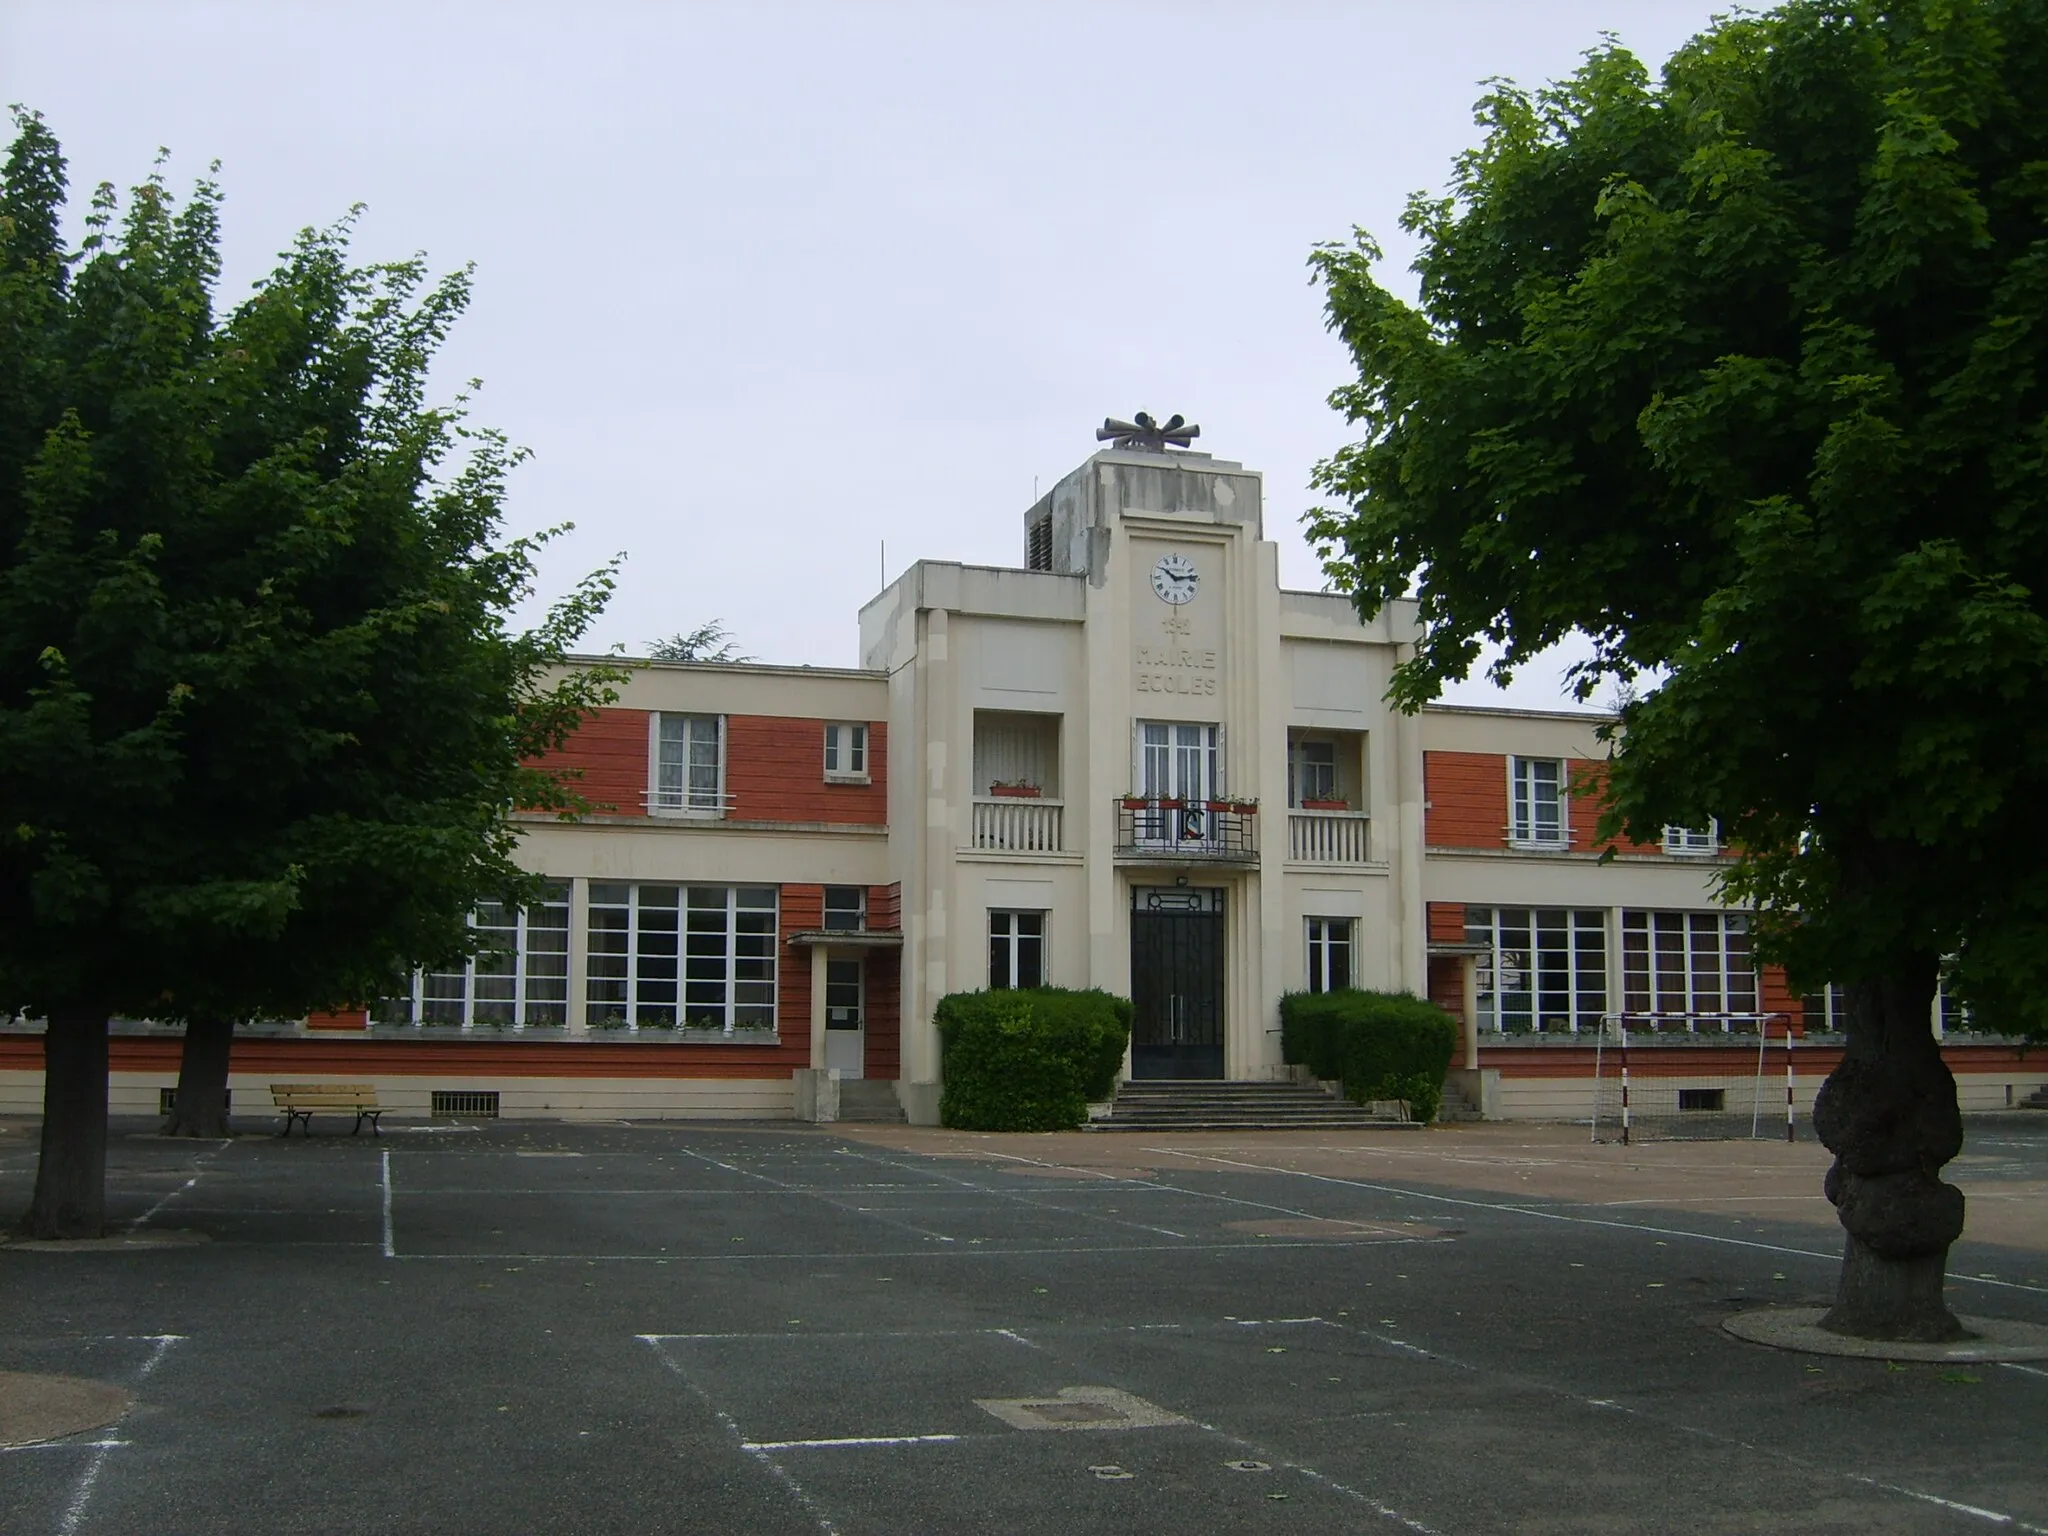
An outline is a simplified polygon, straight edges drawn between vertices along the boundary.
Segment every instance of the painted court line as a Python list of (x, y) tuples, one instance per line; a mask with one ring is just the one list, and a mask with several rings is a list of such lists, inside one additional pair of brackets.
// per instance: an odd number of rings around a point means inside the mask
[(389, 1149), (383, 1149), (381, 1155), (382, 1252), (386, 1259), (396, 1258), (393, 1210), (393, 1190), (391, 1170), (391, 1154)]
[[(1174, 1230), (1110, 1215), (1076, 1210), (1058, 1204), (1045, 1197), (1031, 1198), (1018, 1191), (997, 1188), (933, 1170), (935, 1176), (964, 1190), (1008, 1200), (1031, 1209), (1050, 1211), (1060, 1215), (1101, 1222), (1108, 1225), (1150, 1232), (1186, 1242), (1189, 1236)], [(856, 1158), (907, 1172), (907, 1167), (887, 1158), (865, 1153), (848, 1153)], [(991, 1155), (1007, 1160), (1047, 1167), (1065, 1166), (997, 1153)], [(1133, 1187), (1156, 1187), (1145, 1181), (1129, 1181)]]
[[(59, 1536), (75, 1536), (82, 1520), (110, 1451), (130, 1443), (122, 1440), (108, 1439), (90, 1443), (95, 1447), (57, 1526)], [(146, 1341), (154, 1343), (155, 1347), (136, 1373), (138, 1383), (148, 1377), (161, 1362), (171, 1345), (182, 1340), (182, 1335), (143, 1336)]]
[[(1143, 1150), (1250, 1171), (1287, 1176), (1464, 1208), (1517, 1213), (1548, 1220), (1744, 1248), (1839, 1263), (1841, 1254), (1797, 1248), (1714, 1234), (1570, 1214), (1541, 1206), (1504, 1202), (1490, 1202), (1281, 1167), (1253, 1163), (1172, 1148), (1156, 1147)], [(1952, 1272), (1949, 1280), (2048, 1296), (2048, 1288)]]
[(742, 1442), (740, 1448), (750, 1453), (821, 1449), (887, 1447), (930, 1444), (948, 1444), (960, 1442), (964, 1436), (950, 1434), (857, 1437), (757, 1442)]

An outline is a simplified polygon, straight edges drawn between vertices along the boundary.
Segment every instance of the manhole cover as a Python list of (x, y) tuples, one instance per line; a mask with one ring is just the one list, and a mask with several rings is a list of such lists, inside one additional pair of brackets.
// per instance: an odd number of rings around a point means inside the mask
[(1055, 1394), (1015, 1399), (977, 1399), (977, 1405), (1009, 1425), (1020, 1430), (1054, 1431), (1121, 1430), (1185, 1425), (1190, 1421), (1126, 1392), (1110, 1387), (1079, 1386), (1062, 1388)]

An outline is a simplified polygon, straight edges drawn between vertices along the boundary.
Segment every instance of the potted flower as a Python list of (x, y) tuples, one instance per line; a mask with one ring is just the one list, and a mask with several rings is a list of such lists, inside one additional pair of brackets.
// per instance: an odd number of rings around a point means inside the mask
[(1347, 812), (1351, 809), (1347, 798), (1321, 797), (1319, 798), (1304, 798), (1301, 802), (1301, 809), (1312, 811), (1326, 811)]
[(989, 790), (991, 796), (998, 798), (1036, 799), (1042, 797), (1042, 788), (1037, 784), (1028, 780), (1019, 780), (1009, 781), (997, 780), (990, 783)]

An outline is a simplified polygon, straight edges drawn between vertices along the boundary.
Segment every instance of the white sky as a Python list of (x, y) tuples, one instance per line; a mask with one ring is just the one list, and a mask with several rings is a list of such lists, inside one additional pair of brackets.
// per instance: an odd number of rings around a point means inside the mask
[[(296, 230), (367, 204), (355, 249), (365, 259), (425, 251), (437, 269), (476, 262), (477, 296), (438, 370), (445, 389), (482, 377), (475, 417), (534, 450), (509, 498), (514, 531), (574, 521), (547, 561), (550, 588), (626, 550), (622, 586), (591, 647), (647, 640), (722, 617), (747, 653), (771, 662), (853, 665), (857, 607), (914, 557), (1020, 565), (1024, 508), (1087, 454), (1104, 415), (1183, 413), (1204, 428), (1197, 447), (1261, 470), (1285, 585), (1318, 589), (1323, 578), (1298, 530), (1310, 466), (1347, 438), (1324, 396), (1349, 375), (1303, 267), (1310, 246), (1364, 225), (1380, 239), (1400, 280), (1411, 250), (1395, 223), (1410, 190), (1442, 188), (1484, 78), (1548, 81), (1609, 30), (1654, 65), (1710, 18), (1696, 0), (1462, 0), (1305, 3), (576, 5), (0, 0), (0, 98), (43, 111), (69, 156), (75, 211), (98, 181), (133, 184), (163, 144), (180, 190), (217, 157), (226, 198), (226, 300), (237, 301)], [(1536, 708), (1559, 702), (1553, 667), (1528, 670), (1506, 701)], [(1476, 683), (1452, 698), (1496, 698)]]

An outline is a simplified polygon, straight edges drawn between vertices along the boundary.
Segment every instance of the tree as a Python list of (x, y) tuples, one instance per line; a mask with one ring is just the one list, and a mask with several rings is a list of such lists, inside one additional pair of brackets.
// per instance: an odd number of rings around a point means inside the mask
[(565, 805), (574, 792), (529, 765), (605, 696), (606, 673), (549, 670), (605, 600), (611, 573), (597, 572), (532, 633), (513, 633), (506, 618), (531, 585), (538, 540), (498, 539), (504, 478), (519, 456), (498, 437), (424, 401), (427, 367), (469, 294), (466, 271), (429, 285), (419, 261), (350, 268), (346, 226), (303, 234), (253, 295), (223, 320), (214, 315), (219, 195), (207, 182), (178, 210), (155, 175), (120, 210), (110, 187), (96, 193), (79, 253), (61, 244), (66, 169), (57, 142), (38, 117), (23, 114), (0, 186), (0, 836), (0, 1006), (46, 1017), (42, 1158), (25, 1230), (36, 1236), (95, 1236), (103, 1227), (108, 1019), (115, 1014), (181, 1019), (222, 1041), (235, 1018), (358, 1002), (418, 963), (459, 954), (470, 942), (465, 916), (481, 896), (520, 900), (533, 884), (516, 866), (511, 804)]
[(1330, 323), (1356, 358), (1358, 379), (1332, 396), (1364, 437), (1317, 468), (1316, 485), (1343, 504), (1307, 519), (1327, 565), (1367, 614), (1413, 591), (1424, 634), (1392, 690), (1412, 710), (1497, 643), (1499, 677), (1576, 629), (1595, 644), (1576, 680), (1584, 698), (1605, 678), (1646, 683), (1621, 709), (1605, 830), (1640, 838), (1716, 816), (1739, 852), (1722, 890), (1757, 909), (1761, 950), (1804, 984), (1845, 983), (1849, 1042), (1815, 1109), (1847, 1248), (1829, 1328), (1865, 1337), (1938, 1340), (1961, 1331), (1941, 1299), (1947, 1248), (1963, 1228), (1963, 1197), (1938, 1174), (1962, 1143), (1954, 1085), (1929, 1030), (1930, 1002), (1943, 969), (1983, 1022), (2038, 1035), (2048, 1028), (2048, 862), (2039, 854), (2039, 809), (2048, 802), (2048, 276), (2048, 9), (2034, 0), (1798, 0), (1771, 13), (1721, 20), (1670, 59), (1659, 82), (1612, 42), (1548, 90), (1493, 85), (1477, 110), (1484, 141), (1457, 161), (1448, 196), (1412, 199), (1402, 222), (1419, 240), (1420, 305), (1404, 304), (1375, 281), (1370, 237), (1313, 253)]
[(649, 652), (650, 659), (674, 662), (697, 662), (730, 663), (752, 661), (752, 657), (737, 653), (737, 644), (721, 620), (713, 618), (689, 632), (681, 632), (650, 643)]

